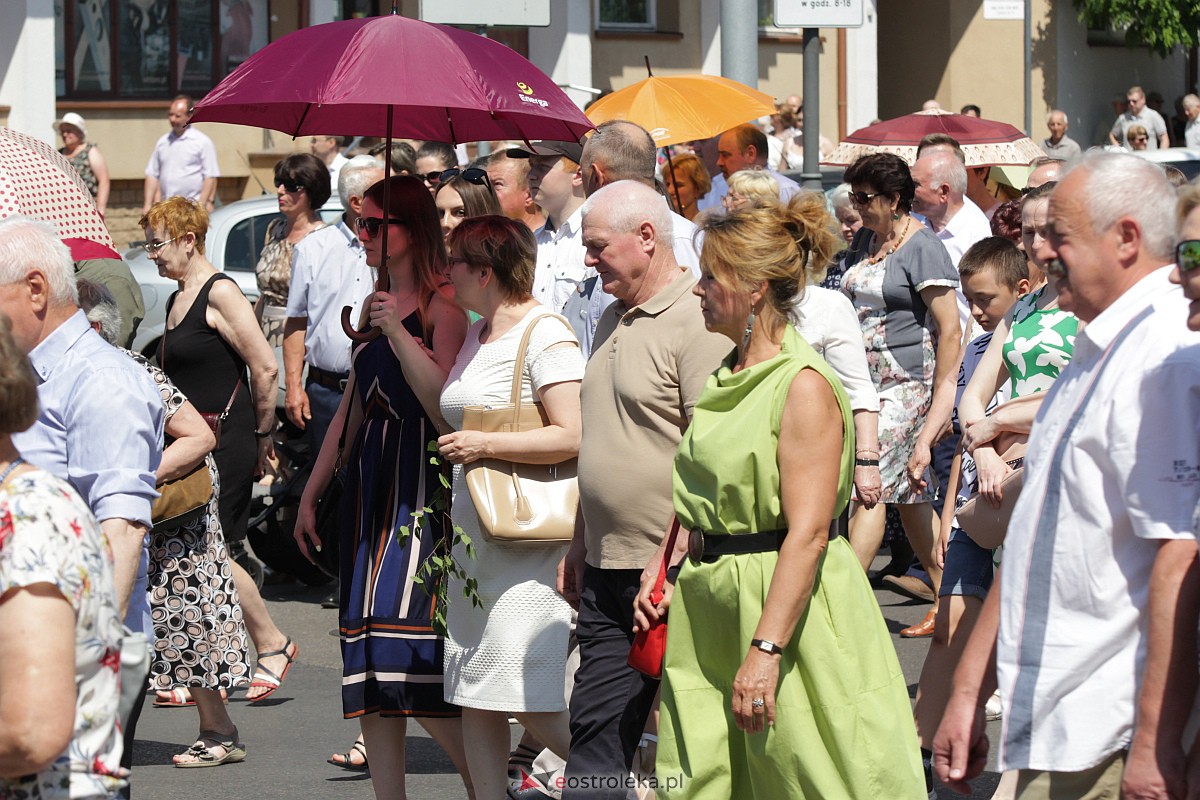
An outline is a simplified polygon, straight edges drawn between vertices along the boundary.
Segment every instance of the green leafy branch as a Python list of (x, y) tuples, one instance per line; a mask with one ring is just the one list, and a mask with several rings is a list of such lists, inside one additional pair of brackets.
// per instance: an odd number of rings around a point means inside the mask
[(1181, 47), (1191, 47), (1197, 44), (1197, 32), (1200, 28), (1200, 3), (1195, 0), (1073, 0), (1081, 21), (1090, 28), (1124, 30), (1127, 47), (1142, 46), (1163, 57), (1167, 57)]
[(454, 557), (455, 548), (461, 544), (468, 558), (476, 559), (474, 545), (463, 529), (450, 520), (451, 483), (438, 453), (436, 440), (430, 440), (426, 450), (434, 454), (429, 459), (430, 464), (438, 467), (439, 486), (430, 494), (428, 505), (414, 512), (412, 530), (407, 526), (400, 527), (396, 533), (401, 546), (414, 531), (422, 531), (427, 519), (443, 518), (449, 522), (444, 535), (418, 569), (413, 579), (433, 600), (432, 629), (440, 635), (447, 636), (446, 611), (449, 605), (449, 584), (453, 578), (463, 582), (463, 598), (470, 600), (473, 607), (483, 607), (479, 597), (477, 579), (470, 577)]

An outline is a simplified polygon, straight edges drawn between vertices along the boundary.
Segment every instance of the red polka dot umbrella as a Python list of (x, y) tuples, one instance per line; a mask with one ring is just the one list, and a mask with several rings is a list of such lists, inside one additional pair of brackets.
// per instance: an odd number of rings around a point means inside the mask
[(0, 126), (0, 219), (17, 214), (41, 220), (54, 226), (76, 260), (96, 258), (121, 258), (88, 189), (68, 160), (47, 143), (11, 129)]

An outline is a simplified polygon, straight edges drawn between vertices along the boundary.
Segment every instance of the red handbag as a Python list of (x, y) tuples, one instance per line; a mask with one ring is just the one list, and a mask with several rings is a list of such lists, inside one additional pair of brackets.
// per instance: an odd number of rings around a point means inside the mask
[[(646, 629), (639, 631), (636, 635), (627, 660), (628, 665), (639, 672), (656, 679), (661, 678), (666, 644), (667, 626), (665, 619), (661, 617)], [(651, 601), (656, 605), (664, 598), (662, 591), (680, 527), (679, 520), (674, 518), (655, 585), (649, 596)]]

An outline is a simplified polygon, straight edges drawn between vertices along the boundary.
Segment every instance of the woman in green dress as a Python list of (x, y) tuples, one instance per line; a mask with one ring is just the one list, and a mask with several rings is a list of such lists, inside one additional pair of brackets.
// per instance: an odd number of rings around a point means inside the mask
[(853, 423), (845, 391), (828, 366), (787, 322), (787, 313), (805, 284), (806, 270), (827, 266), (837, 248), (832, 223), (819, 196), (800, 195), (787, 206), (744, 210), (707, 221), (697, 289), (708, 329), (728, 336), (737, 346), (708, 381), (676, 457), (673, 480), (675, 511), (683, 531), (692, 531), (673, 595), (656, 607), (640, 594), (636, 619), (643, 626), (671, 605), (663, 680), (656, 776), (662, 797), (695, 800), (742, 798), (923, 798), (925, 794), (906, 683), (865, 574), (845, 538), (830, 539), (831, 521), (848, 505), (854, 466)]

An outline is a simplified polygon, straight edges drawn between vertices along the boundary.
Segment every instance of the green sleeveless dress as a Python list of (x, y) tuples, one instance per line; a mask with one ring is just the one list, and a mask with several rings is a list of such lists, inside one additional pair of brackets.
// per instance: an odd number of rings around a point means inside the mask
[[(820, 559), (811, 598), (781, 659), (775, 726), (755, 735), (737, 730), (731, 712), (732, 683), (750, 647), (778, 558), (777, 552), (727, 556), (698, 566), (686, 560), (678, 578), (669, 616), (656, 770), (660, 798), (697, 800), (729, 800), (733, 798), (908, 799), (925, 798), (918, 744), (907, 689), (888, 631), (865, 574), (846, 539), (833, 540)], [(837, 511), (849, 500), (853, 469), (854, 440), (851, 413), (845, 391), (824, 360), (788, 325), (780, 356), (734, 374), (731, 355), (707, 382), (674, 462), (674, 507), (683, 531), (697, 526), (707, 532), (737, 534), (784, 528), (776, 448), (788, 389), (801, 369), (815, 369), (829, 382), (837, 397), (844, 434)]]

